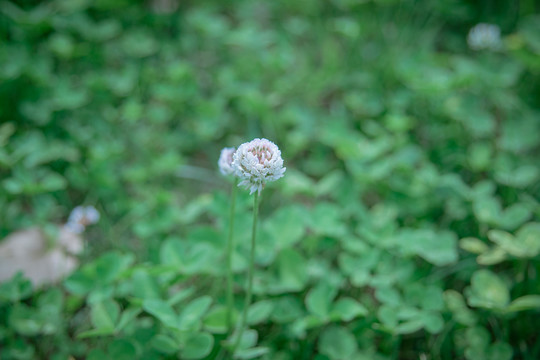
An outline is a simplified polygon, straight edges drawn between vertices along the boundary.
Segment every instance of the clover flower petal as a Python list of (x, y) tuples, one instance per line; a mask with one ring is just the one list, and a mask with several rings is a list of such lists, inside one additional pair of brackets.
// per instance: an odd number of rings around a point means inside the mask
[(218, 162), (219, 169), (222, 174), (225, 175), (230, 175), (234, 173), (234, 170), (232, 166), (233, 156), (236, 150), (234, 147), (226, 147), (221, 150), (221, 153)]
[(267, 182), (274, 181), (284, 176), (286, 169), (283, 165), (283, 161), (279, 148), (272, 142), (266, 139), (261, 139), (257, 138), (247, 143), (242, 144), (234, 154), (232, 165), (236, 176), (241, 180), (239, 185), (249, 189), (251, 194), (256, 191), (261, 192)]

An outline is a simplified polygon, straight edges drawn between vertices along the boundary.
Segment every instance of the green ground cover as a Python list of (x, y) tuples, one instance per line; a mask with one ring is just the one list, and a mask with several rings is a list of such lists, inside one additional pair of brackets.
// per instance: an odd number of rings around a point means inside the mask
[[(81, 204), (95, 205), (101, 214), (100, 222), (86, 231), (87, 244), (80, 268), (58, 286), (36, 290), (21, 276), (0, 285), (0, 359), (226, 359), (225, 253), (231, 181), (218, 173), (217, 162), (221, 148), (264, 136), (279, 145), (288, 172), (262, 192), (254, 280), (254, 301), (248, 312), (248, 326), (236, 355), (237, 359), (316, 360), (442, 359), (499, 360), (540, 358), (539, 318), (540, 300), (540, 16), (535, 1), (402, 0), (246, 1), (21, 0), (0, 2), (0, 239), (17, 230), (38, 225), (54, 238), (54, 224), (65, 222), (72, 208)], [(236, 206), (233, 262), (236, 316), (242, 311), (251, 232), (251, 196), (239, 189)], [(498, 24), (502, 34), (499, 48), (474, 51), (467, 46), (468, 29), (481, 22)]]

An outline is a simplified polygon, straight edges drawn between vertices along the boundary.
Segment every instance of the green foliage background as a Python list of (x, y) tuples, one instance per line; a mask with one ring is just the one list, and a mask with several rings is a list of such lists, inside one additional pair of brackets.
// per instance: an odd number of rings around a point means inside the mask
[[(22, 1), (0, 3), (0, 236), (36, 224), (46, 228), (66, 220), (71, 208), (82, 203), (96, 205), (103, 217), (89, 232), (84, 265), (57, 288), (35, 290), (20, 276), (0, 286), (0, 359), (174, 359), (216, 359), (225, 338), (224, 253), (230, 183), (219, 175), (215, 168), (220, 149), (264, 136), (280, 146), (287, 169), (286, 176), (263, 191), (254, 300), (248, 318), (251, 329), (243, 339), (240, 358), (341, 360), (380, 359), (539, 359), (540, 262), (540, 18), (534, 1), (351, 1), (181, 1), (172, 13), (156, 11), (157, 5), (176, 1), (70, 0)], [(243, 192), (239, 198), (234, 258), (237, 310), (241, 310), (250, 230), (250, 197)], [(473, 52), (466, 47), (467, 31), (478, 22), (498, 23), (504, 35), (502, 50)]]

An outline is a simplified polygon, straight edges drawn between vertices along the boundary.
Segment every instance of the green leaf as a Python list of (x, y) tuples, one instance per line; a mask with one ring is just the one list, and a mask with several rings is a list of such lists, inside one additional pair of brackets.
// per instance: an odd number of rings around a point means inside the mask
[(194, 333), (187, 339), (186, 343), (182, 348), (180, 353), (182, 359), (190, 360), (193, 359), (201, 359), (207, 356), (211, 352), (214, 343), (214, 339), (212, 335), (208, 333)]
[(540, 252), (540, 223), (536, 222), (532, 222), (524, 225), (517, 231), (516, 236), (517, 241), (525, 248), (528, 249), (527, 257), (533, 257), (537, 256)]
[(529, 207), (521, 203), (516, 203), (505, 209), (502, 213), (499, 218), (498, 223), (502, 228), (512, 230), (516, 228), (521, 225), (530, 218), (531, 214)]
[(180, 346), (179, 342), (168, 336), (162, 334), (158, 334), (152, 338), (151, 342), (151, 346), (160, 352), (166, 354), (171, 355), (175, 353), (180, 350)]
[(93, 349), (89, 351), (87, 355), (87, 360), (108, 360), (108, 358), (104, 351), (100, 349)]
[(273, 311), (275, 306), (273, 300), (261, 300), (250, 305), (247, 316), (247, 323), (250, 325), (254, 325), (266, 321)]
[(497, 246), (497, 247), (492, 248), (477, 257), (477, 260), (478, 264), (483, 265), (494, 265), (506, 260), (508, 253), (507, 255), (506, 251), (501, 248)]
[(226, 344), (229, 346), (229, 349), (232, 349), (232, 345), (236, 343), (238, 336), (241, 336), (238, 346), (238, 350), (248, 349), (253, 347), (257, 344), (258, 338), (258, 332), (253, 329), (247, 329), (239, 333), (237, 328), (229, 338)]
[(300, 300), (292, 296), (285, 296), (280, 298), (275, 301), (275, 307), (273, 312), (271, 316), (272, 321), (279, 323), (286, 323), (291, 322), (304, 315), (300, 301)]
[(178, 239), (174, 238), (170, 238), (165, 241), (161, 246), (160, 251), (160, 259), (162, 264), (170, 265), (175, 268), (179, 269), (181, 272), (185, 264), (185, 257), (184, 255), (187, 251), (186, 244)]
[(32, 283), (26, 278), (25, 278), (21, 272), (19, 272), (9, 280), (0, 284), (0, 302), (16, 302), (27, 298), (32, 295), (33, 290)]
[(307, 295), (305, 300), (306, 306), (309, 312), (321, 318), (326, 319), (329, 314), (331, 305), (334, 298), (337, 293), (337, 289), (331, 286), (325, 282), (320, 282), (317, 286), (310, 290)]
[(509, 312), (516, 312), (528, 310), (536, 309), (540, 308), (540, 295), (526, 295), (516, 299), (510, 303), (506, 310)]
[(473, 143), (469, 149), (469, 162), (472, 169), (476, 171), (483, 171), (487, 169), (491, 162), (491, 158), (493, 152), (491, 144), (486, 142), (481, 142), (483, 143), (477, 142), (479, 143)]
[(2, 357), (7, 359), (28, 360), (32, 360), (36, 359), (36, 349), (21, 337), (20, 338), (16, 338), (8, 345), (2, 348)]
[(350, 321), (360, 316), (364, 316), (368, 314), (367, 308), (355, 300), (351, 298), (346, 297), (340, 299), (334, 303), (331, 313), (331, 317), (339, 319), (343, 321)]
[(497, 199), (490, 197), (485, 197), (487, 198), (482, 198), (474, 202), (473, 205), (474, 214), (480, 222), (491, 224), (496, 224), (499, 219), (501, 212), (501, 207), (500, 203)]
[(455, 320), (459, 323), (468, 326), (473, 326), (477, 321), (477, 316), (473, 311), (468, 308), (462, 295), (458, 292), (454, 290), (446, 290), (444, 293), (444, 299), (447, 307), (452, 313)]
[(167, 301), (169, 305), (173, 306), (179, 303), (185, 299), (191, 296), (195, 291), (196, 290), (192, 287), (188, 287), (180, 290), (172, 295)]
[(381, 286), (376, 290), (375, 295), (378, 300), (385, 304), (393, 306), (399, 306), (402, 302), (403, 301), (400, 294), (396, 289), (391, 287)]
[(0, 147), (5, 147), (8, 141), (15, 132), (16, 128), (13, 122), (7, 122), (1, 125), (0, 126)]
[(396, 326), (395, 331), (398, 334), (410, 334), (415, 332), (423, 328), (424, 327), (424, 323), (423, 319), (418, 318), (416, 319), (412, 319), (408, 321), (401, 323)]
[(319, 341), (318, 346), (320, 353), (328, 356), (332, 360), (350, 360), (357, 349), (357, 342), (353, 334), (347, 329), (343, 327), (331, 326), (322, 331)]
[(380, 306), (377, 312), (377, 316), (382, 323), (383, 323), (385, 327), (392, 329), (396, 327), (398, 323), (397, 310), (395, 307), (384, 304)]
[(468, 237), (464, 238), (459, 241), (459, 245), (463, 250), (476, 254), (481, 254), (486, 251), (489, 250), (489, 246), (487, 245), (482, 241), (476, 238), (471, 237)]
[(279, 273), (279, 285), (282, 291), (299, 291), (303, 289), (308, 279), (306, 260), (304, 258), (300, 253), (293, 249), (284, 249), (279, 253), (277, 261)]
[(125, 254), (115, 251), (111, 251), (101, 256), (92, 262), (85, 265), (72, 274), (69, 278), (65, 280), (65, 287), (71, 292), (78, 295), (85, 295), (91, 290), (101, 288), (119, 279), (122, 274), (127, 270), (134, 260), (133, 254)]
[(305, 211), (299, 207), (291, 206), (283, 207), (274, 213), (271, 218), (267, 220), (264, 226), (267, 230), (272, 238), (276, 241), (279, 248), (286, 248), (290, 247), (299, 241), (305, 233), (305, 224), (306, 220)]
[(58, 288), (51, 288), (46, 292), (42, 293), (38, 298), (37, 305), (40, 311), (45, 314), (50, 315), (61, 314), (62, 309), (64, 304), (64, 301), (62, 291)]
[(341, 212), (337, 205), (329, 203), (318, 203), (316, 207), (311, 212), (311, 216), (309, 219), (309, 224), (311, 229), (318, 234), (332, 236), (342, 236), (346, 234), (346, 228), (343, 221), (341, 219)]
[(486, 352), (486, 359), (493, 360), (510, 360), (513, 358), (514, 352), (511, 345), (507, 343), (498, 341), (494, 343), (490, 346)]
[(304, 338), (307, 334), (307, 330), (310, 329), (319, 328), (323, 326), (323, 325), (327, 323), (327, 319), (322, 318), (314, 315), (307, 315), (307, 316), (296, 319), (291, 326), (291, 333), (296, 337), (300, 338)]
[(19, 334), (25, 336), (33, 336), (38, 335), (41, 331), (42, 324), (39, 320), (37, 312), (33, 309), (29, 307), (24, 304), (16, 304), (9, 313), (9, 326), (15, 330)]
[(91, 319), (93, 326), (97, 329), (114, 329), (116, 325), (119, 318), (120, 310), (120, 306), (113, 300), (109, 299), (101, 302), (97, 302), (91, 305)]
[(471, 307), (480, 307), (490, 309), (503, 309), (509, 302), (510, 298), (509, 291), (504, 281), (491, 271), (487, 270), (478, 270), (473, 275), (471, 279), (471, 286), (466, 291), (468, 302)]
[(90, 304), (97, 302), (100, 302), (109, 299), (113, 298), (114, 294), (114, 287), (111, 285), (104, 285), (101, 287), (93, 289), (88, 295), (87, 298), (87, 303)]
[(62, 85), (57, 85), (54, 95), (52, 104), (56, 110), (73, 110), (81, 107), (87, 103), (90, 99), (89, 93), (86, 88), (80, 88), (76, 89), (68, 87), (64, 82)]
[(52, 105), (49, 101), (43, 100), (36, 102), (22, 102), (20, 106), (20, 112), (27, 118), (39, 125), (44, 125), (50, 122), (52, 118)]
[(116, 339), (109, 344), (107, 348), (107, 354), (111, 359), (120, 360), (130, 360), (136, 358), (137, 350), (134, 344), (130, 341), (126, 339)]
[(94, 329), (82, 332), (77, 335), (77, 338), (81, 339), (94, 337), (107, 336), (115, 334), (115, 330), (111, 328), (102, 328), (100, 329)]
[(403, 305), (400, 307), (396, 308), (397, 313), (396, 315), (399, 320), (409, 320), (413, 319), (420, 318), (423, 312), (419, 309), (415, 307), (411, 306)]
[(439, 311), (443, 310), (444, 305), (443, 292), (441, 288), (436, 286), (426, 286), (423, 290), (423, 294), (421, 297), (420, 305), (422, 309), (427, 310)]
[(164, 325), (175, 328), (179, 327), (178, 321), (178, 317), (176, 313), (172, 307), (166, 302), (162, 300), (158, 299), (144, 299), (142, 306), (145, 311), (154, 316), (161, 321)]
[(96, 277), (100, 279), (100, 281), (105, 282), (110, 282), (118, 279), (122, 272), (128, 269), (129, 266), (133, 263), (135, 259), (133, 254), (123, 254), (117, 251), (113, 251), (105, 254), (98, 258), (94, 263), (95, 268), (96, 272)]
[(159, 286), (155, 278), (148, 273), (145, 269), (136, 269), (133, 274), (132, 280), (133, 294), (134, 296), (142, 299), (157, 298), (161, 297)]
[[(214, 307), (208, 312), (203, 321), (204, 327), (212, 333), (216, 333), (221, 334), (226, 333), (227, 329), (227, 314), (228, 310), (226, 306), (219, 305)], [(232, 318), (234, 322), (236, 313), (233, 310), (233, 316)]]
[(203, 296), (193, 300), (188, 304), (184, 308), (181, 313), (179, 319), (180, 328), (183, 330), (188, 330), (194, 328), (192, 327), (198, 328), (203, 316), (209, 308), (212, 302), (212, 298), (209, 296)]
[(159, 48), (159, 44), (150, 32), (145, 31), (141, 30), (135, 30), (125, 34), (122, 40), (121, 45), (122, 50), (130, 57), (145, 57), (150, 55), (156, 52)]
[(423, 324), (425, 328), (429, 333), (434, 334), (438, 333), (443, 329), (444, 325), (444, 320), (440, 314), (440, 313), (437, 312), (427, 311), (422, 313), (421, 317)]
[(487, 234), (489, 239), (498, 245), (502, 249), (506, 252), (518, 257), (525, 257), (528, 253), (528, 249), (522, 247), (520, 243), (515, 239), (513, 235), (507, 232), (499, 230), (490, 230)]
[(404, 229), (396, 239), (396, 245), (402, 248), (405, 254), (415, 254), (423, 258), (427, 261), (435, 265), (440, 266), (448, 265), (454, 263), (458, 260), (457, 241), (455, 234), (448, 231), (442, 231), (438, 232), (428, 229)]
[(237, 359), (246, 360), (260, 357), (268, 353), (269, 353), (269, 349), (265, 347), (254, 347), (252, 348), (239, 350), (234, 354), (234, 358)]
[(194, 242), (182, 241), (176, 238), (170, 238), (163, 243), (160, 250), (160, 259), (163, 264), (169, 265), (178, 272), (187, 274), (206, 273), (214, 273), (218, 270), (215, 266), (219, 253), (214, 246), (208, 242)]
[(137, 307), (131, 307), (133, 308), (129, 308), (122, 312), (116, 328), (116, 331), (120, 331), (125, 327), (132, 321), (141, 313), (141, 309)]
[(84, 267), (78, 270), (68, 277), (64, 282), (65, 287), (70, 293), (75, 294), (81, 296), (85, 295), (93, 289), (96, 285), (93, 279), (93, 274), (89, 273)]
[(482, 348), (486, 348), (489, 343), (490, 339), (490, 335), (488, 331), (484, 328), (480, 326), (476, 326), (466, 330), (466, 337), (467, 341), (471, 347)]
[(506, 185), (517, 188), (524, 188), (536, 182), (540, 175), (540, 172), (537, 167), (530, 165), (527, 165), (516, 168), (498, 170), (495, 174), (495, 179), (499, 182)]
[(58, 174), (52, 172), (47, 174), (41, 179), (40, 183), (44, 190), (49, 191), (55, 191), (60, 190), (66, 187), (67, 183), (66, 179), (62, 176)]

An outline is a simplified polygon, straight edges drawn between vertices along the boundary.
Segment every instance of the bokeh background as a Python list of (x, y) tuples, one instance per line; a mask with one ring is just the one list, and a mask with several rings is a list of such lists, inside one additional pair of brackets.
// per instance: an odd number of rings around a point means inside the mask
[[(287, 171), (285, 177), (263, 191), (255, 289), (257, 304), (251, 324), (256, 335), (244, 358), (285, 359), (539, 359), (540, 350), (538, 334), (540, 225), (540, 6), (536, 1), (396, 0), (261, 1), (107, 0), (16, 1), (0, 3), (0, 238), (35, 225), (54, 235), (54, 225), (64, 223), (75, 205), (93, 205), (101, 212), (101, 220), (84, 234), (87, 241), (80, 271), (51, 289), (33, 289), (20, 278), (0, 289), (0, 350), (2, 359), (66, 358), (217, 358), (224, 335), (219, 318), (223, 308), (222, 269), (230, 181), (219, 175), (216, 166), (220, 150), (262, 136), (275, 142), (281, 149)], [(193, 292), (171, 304), (175, 313), (197, 300), (205, 299), (196, 324), (175, 330), (145, 299), (164, 301), (188, 286)], [(240, 192), (235, 259), (238, 299), (243, 292), (250, 218), (250, 196)], [(467, 44), (469, 30), (479, 23), (496, 24), (501, 32), (496, 45), (474, 50)], [(116, 330), (78, 337), (82, 331), (103, 330), (102, 311)], [(118, 329), (117, 320), (132, 308), (129, 325)]]

